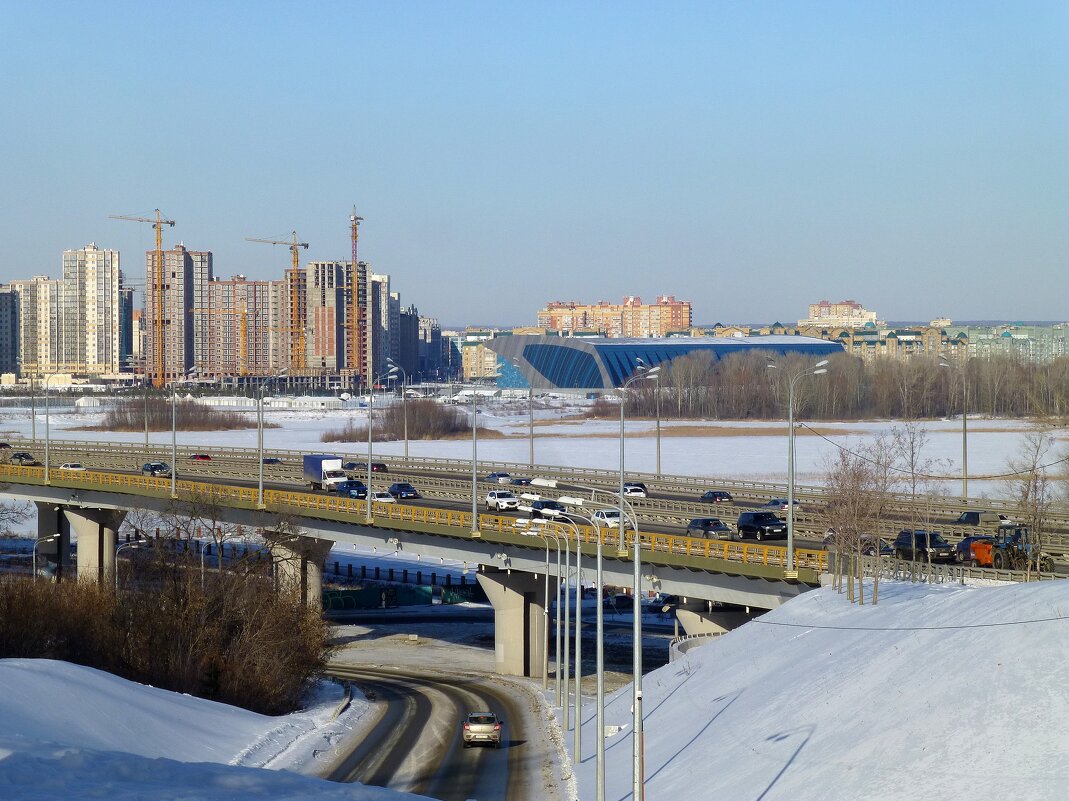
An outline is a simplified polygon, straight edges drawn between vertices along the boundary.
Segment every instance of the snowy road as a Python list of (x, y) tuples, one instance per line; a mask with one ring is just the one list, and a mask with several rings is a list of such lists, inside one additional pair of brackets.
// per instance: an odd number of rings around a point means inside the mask
[[(555, 797), (550, 766), (554, 754), (540, 726), (531, 724), (531, 713), (537, 710), (533, 698), (514, 688), (467, 674), (461, 676), (439, 675), (425, 670), (333, 665), (329, 671), (336, 677), (353, 681), (380, 708), (380, 717), (369, 732), (335, 763), (328, 777), (337, 781), (351, 781), (424, 795), (443, 801), (463, 801), (474, 798), (484, 801), (531, 801)], [(491, 710), (503, 717), (505, 732), (500, 749), (463, 748), (460, 725), (468, 711)]]

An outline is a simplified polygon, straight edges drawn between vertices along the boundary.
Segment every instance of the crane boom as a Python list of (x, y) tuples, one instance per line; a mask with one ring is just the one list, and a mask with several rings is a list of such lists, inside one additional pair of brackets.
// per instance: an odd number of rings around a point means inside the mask
[(153, 318), (153, 332), (155, 372), (152, 378), (153, 385), (158, 388), (164, 386), (163, 331), (163, 266), (162, 243), (162, 229), (164, 225), (174, 227), (176, 221), (163, 218), (159, 209), (155, 209), (155, 218), (126, 215), (109, 215), (110, 218), (152, 224), (155, 230), (155, 239), (154, 282), (156, 303)]
[(254, 238), (246, 237), (246, 241), (286, 246), (291, 250), (292, 264), (289, 273), (290, 313), (290, 370), (304, 369), (305, 365), (305, 333), (304, 326), (300, 318), (299, 297), (299, 248), (309, 248), (309, 243), (298, 241), (298, 236), (294, 230), (291, 241), (260, 238)]

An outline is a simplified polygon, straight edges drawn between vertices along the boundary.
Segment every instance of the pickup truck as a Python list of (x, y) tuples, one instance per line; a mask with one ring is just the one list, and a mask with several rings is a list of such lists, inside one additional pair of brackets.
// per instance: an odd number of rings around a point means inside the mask
[(463, 726), (463, 743), (465, 748), (469, 748), (472, 744), (479, 743), (491, 744), (495, 748), (500, 748), (501, 740), (502, 723), (495, 713), (486, 711), (468, 713)]
[(964, 511), (952, 523), (952, 525), (981, 527), (992, 529), (996, 529), (1002, 526), (1013, 527), (1013, 522), (1006, 515), (989, 511)]
[(304, 483), (308, 485), (314, 490), (324, 490), (335, 493), (338, 484), (347, 480), (348, 476), (342, 469), (341, 459), (335, 456), (323, 455), (304, 455), (303, 462)]

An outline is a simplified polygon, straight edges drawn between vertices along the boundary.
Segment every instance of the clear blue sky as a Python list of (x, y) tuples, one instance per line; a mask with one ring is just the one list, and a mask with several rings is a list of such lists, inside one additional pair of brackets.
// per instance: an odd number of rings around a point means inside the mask
[(108, 214), (146, 214), (157, 206), (179, 223), (164, 239), (215, 252), (217, 275), (278, 278), (289, 259), (285, 249), (244, 242), (244, 236), (286, 239), (293, 228), (310, 244), (308, 259), (349, 258), (348, 216), (354, 203), (363, 217), (360, 256), (391, 277), (403, 300), (448, 324), (533, 324), (538, 307), (552, 299), (608, 300), (665, 293), (692, 300), (697, 322), (797, 320), (811, 301), (854, 298), (888, 319), (1065, 319), (1069, 254), (1069, 3), (1023, 2), (376, 3), (18, 3), (2, 3), (0, 138), (0, 280), (60, 272), (61, 251), (91, 242), (121, 250), (127, 274), (142, 281), (151, 227), (107, 219)]

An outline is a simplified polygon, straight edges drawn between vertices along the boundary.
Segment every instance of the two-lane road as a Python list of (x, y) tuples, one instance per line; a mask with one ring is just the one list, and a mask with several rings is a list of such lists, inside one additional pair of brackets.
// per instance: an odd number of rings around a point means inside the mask
[[(544, 767), (552, 762), (551, 745), (541, 730), (532, 731), (533, 716), (526, 699), (498, 683), (472, 676), (438, 676), (411, 668), (398, 670), (364, 666), (334, 665), (329, 668), (330, 675), (353, 682), (377, 705), (379, 717), (363, 739), (339, 757), (326, 777), (336, 781), (353, 781), (423, 795), (443, 801), (531, 801), (555, 798), (554, 782), (548, 785)], [(492, 710), (505, 720), (501, 749), (462, 746), (461, 724), (468, 711)]]

